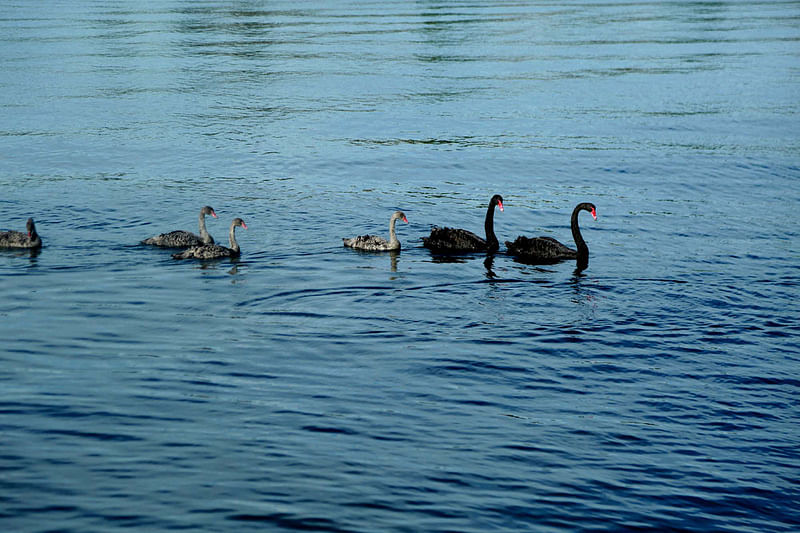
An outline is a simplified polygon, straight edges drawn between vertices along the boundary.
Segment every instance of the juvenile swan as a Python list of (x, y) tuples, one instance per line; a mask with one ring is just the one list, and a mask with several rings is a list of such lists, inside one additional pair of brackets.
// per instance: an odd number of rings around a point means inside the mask
[(26, 224), (26, 233), (15, 231), (8, 231), (0, 232), (0, 248), (10, 248), (33, 249), (38, 248), (42, 246), (42, 242), (37, 232), (32, 218), (28, 218)]
[(232, 222), (230, 227), (229, 234), (230, 248), (215, 244), (210, 244), (192, 247), (180, 253), (171, 255), (175, 259), (186, 259), (190, 258), (201, 259), (212, 259), (228, 257), (238, 257), (240, 254), (240, 248), (235, 238), (235, 228), (239, 226), (245, 229), (248, 229), (244, 221), (240, 218), (235, 218)]
[(200, 210), (199, 219), (199, 236), (187, 231), (179, 230), (161, 234), (141, 241), (141, 244), (172, 248), (185, 248), (207, 244), (213, 244), (214, 240), (206, 229), (205, 220), (206, 214), (218, 218), (213, 208), (209, 206), (205, 206)]
[(408, 220), (402, 211), (395, 211), (390, 218), (389, 227), (389, 242), (380, 236), (372, 235), (364, 235), (351, 238), (343, 238), (343, 242), (344, 246), (362, 250), (373, 251), (389, 251), (401, 249), (401, 244), (396, 236), (395, 227), (396, 221), (399, 219), (408, 224)]

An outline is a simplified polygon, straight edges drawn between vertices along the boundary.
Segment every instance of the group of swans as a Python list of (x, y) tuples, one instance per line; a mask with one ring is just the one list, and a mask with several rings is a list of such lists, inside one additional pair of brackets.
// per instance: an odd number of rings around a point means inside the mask
[[(563, 260), (575, 259), (579, 265), (585, 267), (588, 262), (589, 250), (580, 232), (578, 217), (579, 211), (588, 211), (596, 221), (596, 207), (591, 203), (585, 202), (577, 205), (572, 212), (571, 221), (571, 230), (577, 249), (572, 249), (551, 237), (532, 237), (518, 236), (513, 242), (505, 241), (508, 252), (523, 262), (536, 264), (557, 262)], [(466, 229), (443, 227), (433, 227), (429, 236), (421, 238), (424, 246), (436, 254), (480, 252), (494, 253), (499, 250), (499, 242), (494, 231), (494, 215), (496, 207), (504, 211), (502, 196), (494, 194), (489, 203), (485, 219), (485, 239)], [(409, 222), (402, 211), (397, 211), (390, 217), (390, 241), (374, 235), (366, 235), (343, 240), (344, 246), (369, 251), (384, 251), (399, 250), (401, 245), (396, 236), (395, 224), (398, 219)]]
[[(217, 218), (215, 211), (209, 206), (205, 206), (200, 210), (199, 219), (199, 235), (183, 230), (178, 230), (162, 234), (143, 240), (141, 244), (174, 249), (185, 248), (182, 252), (173, 254), (172, 258), (179, 259), (193, 258), (200, 259), (211, 259), (229, 257), (236, 257), (240, 255), (240, 248), (235, 238), (235, 227), (248, 228), (242, 218), (235, 218), (230, 225), (229, 235), (230, 247), (215, 244), (213, 237), (208, 233), (205, 223), (205, 216), (210, 215)], [(36, 231), (33, 219), (29, 218), (26, 223), (27, 233), (12, 231), (0, 232), (0, 248), (13, 249), (38, 249), (42, 247), (42, 242)]]
[(235, 230), (238, 226), (248, 230), (246, 223), (240, 218), (235, 218), (232, 222), (229, 229), (229, 247), (216, 244), (213, 238), (206, 229), (205, 216), (209, 215), (218, 218), (213, 208), (205, 205), (200, 211), (198, 219), (199, 227), (199, 235), (183, 230), (178, 230), (165, 233), (143, 240), (140, 244), (151, 245), (166, 248), (186, 248), (183, 252), (172, 254), (173, 259), (214, 259), (228, 257), (238, 257), (241, 252), (235, 237)]
[[(241, 252), (235, 237), (235, 228), (240, 227), (247, 229), (245, 222), (238, 217), (233, 220), (229, 229), (229, 247), (218, 245), (207, 231), (205, 220), (207, 215), (217, 218), (215, 211), (209, 206), (204, 206), (200, 211), (198, 219), (199, 235), (183, 230), (172, 231), (143, 240), (140, 244), (168, 248), (183, 248), (183, 251), (172, 255), (174, 259), (212, 259), (239, 256)], [(572, 213), (571, 220), (571, 230), (577, 249), (570, 248), (551, 237), (517, 237), (513, 242), (505, 241), (508, 253), (527, 263), (551, 263), (563, 260), (575, 259), (582, 267), (588, 265), (588, 248), (581, 234), (578, 222), (579, 211), (588, 211), (596, 221), (596, 207), (591, 202), (577, 204)], [(433, 227), (429, 236), (421, 238), (424, 246), (436, 254), (480, 252), (494, 253), (499, 250), (499, 242), (494, 231), (494, 219), (495, 207), (504, 210), (502, 197), (494, 194), (489, 203), (485, 219), (485, 239), (465, 229), (445, 227)], [(408, 224), (407, 216), (401, 211), (394, 211), (389, 220), (389, 241), (377, 235), (364, 235), (343, 239), (343, 246), (366, 251), (396, 251), (401, 249), (401, 244), (396, 235), (395, 225), (398, 219)], [(39, 249), (43, 244), (36, 231), (33, 219), (29, 218), (26, 224), (27, 233), (12, 231), (0, 232), (0, 248)]]

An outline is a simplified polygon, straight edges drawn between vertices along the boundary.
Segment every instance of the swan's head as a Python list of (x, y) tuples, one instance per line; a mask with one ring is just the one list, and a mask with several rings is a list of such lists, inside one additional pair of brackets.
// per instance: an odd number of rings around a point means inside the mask
[(232, 223), (231, 226), (232, 228), (237, 226), (241, 227), (245, 229), (249, 229), (248, 228), (244, 221), (240, 218), (235, 218)]
[(499, 207), (500, 211), (504, 211), (502, 195), (497, 194), (492, 197), (490, 202), (490, 206), (495, 206)]
[(590, 212), (595, 221), (596, 219), (597, 221), (597, 216), (596, 209), (595, 205), (587, 202), (580, 205), (581, 209), (585, 210)]
[(28, 237), (31, 238), (36, 232), (34, 222), (32, 218), (28, 218), (26, 222), (26, 228)]
[(218, 218), (217, 215), (212, 207), (208, 206), (204, 206), (201, 210), (201, 214), (204, 215), (210, 215), (214, 217), (214, 218)]
[(408, 223), (408, 221), (405, 214), (401, 211), (397, 211), (393, 214), (393, 218), (401, 219), (403, 222)]

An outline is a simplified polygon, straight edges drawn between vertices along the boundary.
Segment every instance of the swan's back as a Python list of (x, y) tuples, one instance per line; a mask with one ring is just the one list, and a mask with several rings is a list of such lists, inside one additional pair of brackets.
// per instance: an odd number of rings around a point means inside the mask
[(482, 251), (487, 250), (487, 244), (484, 239), (467, 230), (457, 228), (439, 227), (433, 227), (429, 237), (423, 237), (423, 245), (431, 250), (447, 252), (468, 251)]
[(20, 248), (29, 247), (30, 240), (26, 234), (18, 231), (6, 231), (4, 232), (0, 232), (0, 247), (11, 248)]
[(215, 244), (210, 244), (208, 245), (194, 246), (180, 253), (174, 254), (172, 257), (176, 259), (187, 259), (191, 258), (200, 259), (212, 259), (228, 257), (235, 257), (239, 255), (238, 251), (222, 246)]
[(351, 238), (343, 238), (343, 242), (344, 246), (356, 249), (375, 251), (383, 251), (396, 250), (400, 249), (400, 245), (399, 241), (395, 246), (391, 245), (389, 241), (381, 237), (373, 235), (364, 235)]
[(177, 230), (168, 233), (164, 233), (141, 241), (142, 244), (162, 247), (175, 248), (187, 248), (197, 246), (201, 246), (205, 244), (214, 244), (213, 238), (209, 235), (210, 242), (205, 243), (201, 237), (190, 232), (182, 230)]
[(573, 259), (577, 257), (577, 251), (566, 246), (555, 239), (550, 237), (544, 237), (530, 238), (521, 236), (516, 238), (513, 242), (506, 241), (506, 245), (509, 253), (523, 257), (530, 260), (555, 261), (566, 259)]

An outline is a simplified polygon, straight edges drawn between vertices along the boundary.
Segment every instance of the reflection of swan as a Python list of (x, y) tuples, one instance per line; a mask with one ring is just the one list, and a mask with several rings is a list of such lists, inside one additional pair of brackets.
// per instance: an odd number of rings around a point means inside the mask
[(513, 242), (505, 241), (509, 253), (516, 256), (521, 261), (528, 263), (549, 263), (567, 259), (577, 259), (578, 264), (585, 268), (588, 263), (589, 250), (581, 234), (578, 222), (578, 215), (581, 210), (589, 211), (596, 221), (596, 207), (591, 203), (581, 203), (574, 208), (571, 218), (571, 230), (578, 250), (572, 249), (550, 237), (543, 237), (531, 238), (520, 236)]
[(248, 229), (244, 221), (240, 218), (235, 218), (232, 222), (230, 227), (229, 234), (230, 248), (215, 244), (209, 244), (190, 248), (181, 253), (173, 254), (172, 257), (176, 259), (185, 259), (189, 258), (204, 259), (213, 259), (227, 257), (236, 257), (240, 255), (240, 248), (235, 238), (235, 228), (239, 226)]
[(29, 218), (26, 222), (26, 233), (15, 231), (10, 231), (0, 232), (0, 248), (10, 248), (33, 249), (39, 248), (43, 245), (41, 239), (37, 234), (33, 219)]
[(486, 277), (489, 279), (495, 279), (497, 276), (493, 270), (494, 254), (488, 254), (484, 261), (484, 265), (486, 269)]
[(447, 227), (442, 228), (434, 227), (429, 237), (423, 237), (423, 245), (431, 250), (439, 252), (477, 252), (484, 251), (493, 252), (498, 250), (499, 244), (493, 229), (493, 222), (495, 206), (499, 207), (500, 211), (503, 211), (502, 196), (494, 195), (491, 199), (486, 213), (485, 224), (486, 240), (467, 230)]
[(201, 210), (199, 216), (199, 236), (187, 231), (182, 230), (178, 230), (162, 234), (143, 240), (141, 244), (172, 248), (185, 248), (195, 246), (200, 246), (206, 244), (213, 244), (214, 240), (206, 230), (205, 219), (206, 214), (217, 218), (215, 211), (209, 206), (204, 206)]
[(400, 250), (401, 244), (396, 237), (395, 226), (396, 221), (400, 219), (407, 223), (409, 222), (402, 211), (396, 211), (391, 215), (389, 226), (389, 231), (390, 239), (387, 241), (381, 237), (373, 235), (364, 235), (351, 238), (343, 238), (343, 242), (344, 246), (367, 251), (383, 251)]

